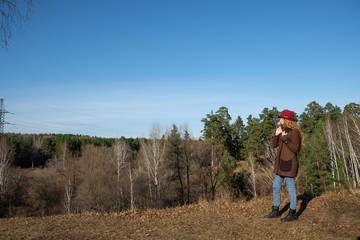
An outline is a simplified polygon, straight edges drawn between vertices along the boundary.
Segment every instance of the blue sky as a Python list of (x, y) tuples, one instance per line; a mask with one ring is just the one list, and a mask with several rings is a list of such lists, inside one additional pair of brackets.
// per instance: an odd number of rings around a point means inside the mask
[(0, 97), (5, 99), (6, 109), (14, 114), (6, 114), (6, 120), (14, 125), (5, 125), (5, 132), (36, 133), (69, 133), (103, 137), (147, 137), (152, 124), (159, 123), (165, 128), (173, 123), (178, 125), (187, 124), (193, 136), (198, 138), (203, 125), (201, 121), (211, 110), (215, 111), (222, 106), (226, 106), (234, 121), (238, 115), (245, 121), (250, 114), (256, 117), (265, 108), (291, 109), (300, 114), (312, 100), (324, 106), (328, 101), (342, 108), (350, 102), (360, 103), (360, 1), (342, 1), (324, 0), (314, 1), (222, 0), (117, 0), (101, 1), (40, 0), (41, 6), (37, 3), (31, 21), (19, 31), (15, 31), (8, 50), (0, 49)]

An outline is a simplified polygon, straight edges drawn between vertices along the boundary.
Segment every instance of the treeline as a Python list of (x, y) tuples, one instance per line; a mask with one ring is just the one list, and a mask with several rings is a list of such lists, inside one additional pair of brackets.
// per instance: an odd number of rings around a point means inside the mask
[[(73, 135), (32, 135), (6, 134), (0, 138), (0, 216), (41, 216), (66, 213), (79, 213), (88, 211), (105, 212), (118, 212), (130, 209), (161, 208), (196, 203), (200, 200), (212, 201), (218, 198), (236, 199), (241, 198), (250, 198), (271, 193), (271, 188), (273, 177), (272, 169), (276, 153), (271, 144), (272, 137), (279, 122), (278, 116), (280, 112), (275, 106), (271, 109), (264, 108), (258, 117), (248, 116), (246, 126), (239, 115), (233, 122), (226, 107), (220, 107), (216, 112), (212, 111), (201, 120), (204, 125), (201, 139), (192, 139), (186, 125), (180, 126), (173, 125), (170, 129), (163, 129), (157, 124), (153, 124), (148, 138), (128, 138), (112, 139)], [(318, 195), (329, 189), (353, 189), (360, 187), (360, 119), (360, 104), (350, 103), (342, 109), (329, 103), (322, 107), (316, 102), (310, 102), (301, 115), (295, 115), (305, 135), (306, 143), (299, 154), (300, 169), (296, 183), (298, 192)]]

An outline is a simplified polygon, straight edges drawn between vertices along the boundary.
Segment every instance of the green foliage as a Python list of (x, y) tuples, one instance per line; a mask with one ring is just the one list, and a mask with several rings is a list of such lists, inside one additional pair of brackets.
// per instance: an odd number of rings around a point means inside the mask
[(130, 147), (133, 151), (138, 152), (140, 149), (140, 139), (138, 138), (127, 138), (126, 140)]
[(14, 155), (14, 164), (15, 166), (19, 166), (23, 168), (27, 168), (34, 167), (44, 166), (48, 158), (49, 157), (40, 150), (42, 149), (38, 149), (33, 146), (33, 142), (32, 138), (29, 137), (25, 138), (23, 136), (19, 135), (15, 135), (15, 136), (10, 137), (10, 143), (11, 143)]
[(312, 101), (314, 102), (309, 103), (305, 109), (305, 111), (300, 115), (301, 121), (300, 127), (304, 133), (313, 133), (313, 132), (317, 125), (318, 121), (322, 120), (324, 116), (324, 110), (316, 101)]
[(248, 196), (247, 188), (246, 186), (246, 182), (248, 178), (248, 174), (243, 168), (241, 172), (239, 172), (233, 173), (232, 176), (227, 179), (227, 184), (229, 185), (233, 198), (238, 198), (242, 196)]
[(180, 133), (178, 130), (178, 129), (175, 124), (174, 124), (172, 129), (168, 137), (168, 152), (172, 155), (176, 157), (181, 157), (183, 151), (181, 147), (181, 143), (182, 141)]
[(175, 124), (174, 124), (172, 129), (168, 137), (167, 152), (167, 158), (166, 158), (172, 169), (175, 168), (182, 168), (182, 159), (183, 155), (182, 142), (180, 134)]
[(203, 136), (204, 139), (210, 141), (215, 145), (220, 143), (224, 145), (224, 146), (228, 146), (229, 140), (231, 140), (231, 129), (230, 122), (231, 118), (226, 107), (220, 107), (218, 111), (214, 114), (211, 110), (211, 114), (207, 114), (207, 117), (201, 120), (204, 124), (204, 129), (202, 130)]
[(49, 137), (45, 138), (43, 138), (41, 146), (41, 150), (46, 154), (49, 155), (53, 155), (55, 152), (55, 143), (53, 139)]
[(67, 144), (69, 150), (73, 156), (77, 156), (76, 157), (81, 155), (81, 149), (82, 143), (80, 139), (81, 138), (76, 137), (72, 137), (68, 139)]
[(220, 107), (215, 114), (211, 111), (211, 113), (201, 120), (204, 124), (204, 128), (201, 132), (203, 133), (202, 138), (206, 141), (210, 141), (213, 146), (218, 145), (224, 146), (231, 156), (235, 157), (237, 159), (241, 158), (240, 152), (243, 144), (242, 143), (240, 136), (244, 134), (244, 127), (242, 121), (240, 117), (238, 117), (236, 122), (232, 126), (230, 123), (231, 118), (226, 107)]
[(246, 134), (244, 156), (247, 156), (249, 152), (252, 152), (254, 156), (257, 160), (263, 152), (262, 138), (262, 134), (260, 120), (259, 118), (254, 118), (250, 115), (247, 120), (248, 120), (248, 124), (246, 127), (247, 136)]
[(235, 170), (236, 166), (237, 166), (236, 161), (230, 154), (229, 152), (225, 150), (224, 154), (220, 162), (220, 165), (222, 173), (224, 178), (227, 178), (232, 175), (234, 170)]
[(344, 113), (351, 114), (355, 117), (358, 118), (360, 117), (360, 104), (352, 103), (347, 104), (344, 108)]
[(328, 169), (330, 158), (330, 154), (327, 145), (324, 133), (323, 127), (323, 123), (320, 119), (316, 126), (313, 130), (313, 134), (307, 137), (306, 145), (300, 153), (299, 157), (299, 161), (300, 165), (304, 170), (304, 175), (299, 177), (299, 183), (305, 188), (306, 192), (316, 196), (321, 194), (331, 182), (328, 177), (330, 174)]
[(226, 149), (220, 162), (220, 166), (219, 179), (221, 183), (221, 184), (227, 191), (231, 191), (233, 178), (233, 173), (237, 166), (236, 161), (230, 154)]
[(330, 119), (333, 121), (335, 121), (341, 118), (341, 108), (328, 102), (323, 109), (325, 114), (330, 116)]
[(246, 158), (240, 153), (242, 153), (242, 149), (244, 149), (244, 138), (246, 134), (245, 126), (241, 117), (239, 115), (235, 122), (231, 125), (232, 131), (232, 142), (234, 153), (234, 157), (239, 160), (244, 159)]
[(340, 183), (346, 188), (344, 189), (349, 189), (352, 181), (352, 179), (347, 178), (347, 177), (345, 173), (345, 160), (342, 158), (338, 158), (337, 161), (338, 166), (340, 175)]
[(261, 114), (259, 114), (260, 118), (260, 125), (261, 139), (263, 140), (267, 139), (271, 139), (274, 132), (274, 129), (276, 129), (276, 126), (279, 121), (278, 115), (280, 114), (276, 107), (273, 107), (270, 111), (268, 108), (264, 108)]

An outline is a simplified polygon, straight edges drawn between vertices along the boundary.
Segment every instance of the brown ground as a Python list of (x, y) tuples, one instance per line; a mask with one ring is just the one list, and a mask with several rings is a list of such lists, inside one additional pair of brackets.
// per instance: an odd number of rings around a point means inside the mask
[[(117, 214), (86, 214), (65, 216), (65, 215), (40, 218), (22, 218), (0, 219), (0, 239), (355, 239), (360, 239), (360, 194), (338, 193), (328, 193), (313, 199), (303, 197), (299, 200), (297, 209), (300, 214), (298, 221), (283, 223), (278, 219), (266, 219), (262, 217), (268, 213), (272, 205), (272, 196), (265, 197), (246, 202), (241, 201), (233, 203), (219, 202), (198, 204), (170, 209), (160, 210), (136, 211)], [(288, 199), (284, 194), (284, 202), (287, 203)]]

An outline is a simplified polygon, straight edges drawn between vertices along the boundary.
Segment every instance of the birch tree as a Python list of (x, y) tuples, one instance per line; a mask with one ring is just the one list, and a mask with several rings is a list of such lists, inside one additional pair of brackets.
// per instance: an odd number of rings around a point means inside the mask
[(0, 201), (6, 191), (9, 175), (10, 167), (12, 156), (12, 154), (11, 149), (7, 140), (6, 137), (1, 137), (0, 140)]
[[(325, 119), (325, 126), (324, 126), (327, 143), (329, 147), (330, 152), (330, 156), (331, 160), (330, 159), (331, 169), (331, 173), (333, 178), (338, 180), (339, 182), (340, 178), (339, 170), (337, 162), (336, 145), (335, 140), (333, 136), (333, 132), (332, 127), (330, 116), (327, 116)], [(336, 184), (335, 180), (333, 183), (334, 187)]]
[[(160, 174), (164, 163), (164, 158), (166, 142), (161, 137), (161, 129), (159, 124), (153, 124), (153, 125), (150, 131), (150, 138), (148, 141), (142, 140), (141, 149), (142, 157), (143, 155), (142, 162), (143, 166), (148, 176), (149, 184), (149, 192), (150, 198), (153, 203), (153, 207), (157, 207), (159, 195), (160, 195), (160, 182), (161, 178)], [(151, 187), (154, 186), (154, 189)]]
[(117, 181), (119, 184), (120, 180), (120, 175), (121, 171), (125, 166), (126, 161), (129, 156), (130, 152), (130, 149), (127, 143), (123, 140), (119, 141), (116, 141), (113, 145), (113, 155), (112, 160), (116, 168), (117, 174)]
[[(125, 167), (126, 161), (128, 158), (130, 154), (130, 149), (128, 145), (124, 140), (119, 140), (121, 141), (116, 141), (113, 145), (113, 155), (112, 160), (116, 168), (117, 174), (117, 193), (118, 195), (117, 200), (118, 198), (117, 205), (117, 212), (118, 210), (119, 212), (122, 199), (122, 188), (120, 183), (121, 171)], [(132, 184), (131, 187), (132, 189)]]
[(345, 149), (342, 136), (343, 135), (342, 131), (343, 132), (340, 127), (340, 124), (337, 124), (337, 130), (338, 140), (340, 147), (339, 145), (340, 150), (339, 150), (341, 154), (343, 163), (344, 164), (343, 169), (343, 175), (346, 179), (345, 180), (346, 183), (348, 181), (349, 177), (348, 169), (347, 164), (345, 152)]
[(133, 161), (129, 162), (128, 169), (129, 173), (130, 187), (130, 207), (132, 211), (134, 208), (135, 203), (134, 200), (134, 183), (135, 175), (133, 169), (133, 167), (131, 163)]
[(255, 159), (252, 153), (251, 152), (248, 154), (248, 158), (247, 160), (250, 172), (249, 183), (250, 181), (251, 188), (249, 189), (251, 193), (254, 197), (257, 197), (256, 183), (255, 168)]
[(353, 187), (356, 188), (356, 187), (360, 186), (360, 176), (359, 172), (360, 166), (359, 161), (354, 149), (353, 144), (351, 139), (350, 134), (347, 117), (345, 114), (345, 117), (343, 121), (344, 125), (344, 130), (345, 136), (349, 151), (350, 168), (353, 181)]
[(74, 158), (70, 155), (68, 151), (67, 143), (66, 141), (61, 144), (61, 146), (62, 154), (60, 159), (62, 159), (60, 163), (57, 167), (57, 171), (64, 177), (65, 181), (65, 188), (64, 205), (65, 213), (67, 214), (71, 214), (72, 212), (72, 201), (74, 196), (75, 190), (76, 177), (75, 168), (75, 158)]

